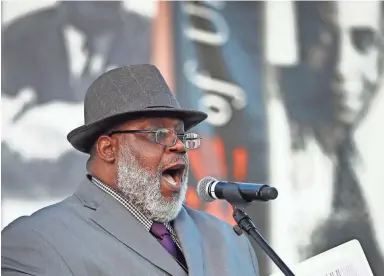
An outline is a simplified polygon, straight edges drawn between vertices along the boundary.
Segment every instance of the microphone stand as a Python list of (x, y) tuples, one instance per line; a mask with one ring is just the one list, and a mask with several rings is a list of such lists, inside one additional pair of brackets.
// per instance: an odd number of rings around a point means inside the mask
[(240, 208), (233, 204), (232, 203), (233, 211), (233, 217), (237, 224), (233, 228), (236, 234), (240, 236), (244, 231), (256, 241), (263, 250), (279, 268), (286, 276), (295, 276), (293, 273), (283, 261), (275, 252), (269, 245), (257, 230), (254, 224), (251, 219), (244, 211), (245, 207), (250, 203), (244, 204), (240, 203), (239, 206), (242, 205)]

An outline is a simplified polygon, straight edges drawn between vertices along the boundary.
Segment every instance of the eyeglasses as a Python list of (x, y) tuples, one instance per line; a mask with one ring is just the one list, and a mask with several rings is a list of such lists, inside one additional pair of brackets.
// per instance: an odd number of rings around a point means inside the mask
[(162, 128), (155, 130), (117, 130), (109, 132), (108, 137), (114, 134), (127, 133), (151, 133), (155, 134), (155, 142), (164, 146), (171, 147), (176, 144), (178, 138), (180, 138), (186, 149), (190, 150), (198, 148), (200, 145), (200, 140), (202, 139), (198, 134), (194, 133), (189, 133), (177, 134), (175, 130), (166, 128)]

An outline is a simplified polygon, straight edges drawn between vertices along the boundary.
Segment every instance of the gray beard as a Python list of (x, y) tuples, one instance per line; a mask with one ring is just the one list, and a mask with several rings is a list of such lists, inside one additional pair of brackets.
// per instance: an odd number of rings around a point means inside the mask
[[(161, 186), (162, 168), (159, 167), (156, 173), (152, 173), (140, 166), (139, 162), (137, 160), (132, 154), (128, 146), (120, 148), (120, 156), (118, 164), (118, 171), (117, 186), (128, 201), (134, 205), (141, 213), (151, 220), (161, 222), (169, 222), (176, 218), (182, 207), (187, 190), (188, 174), (188, 167), (189, 167), (187, 155), (182, 159), (186, 162), (186, 168), (183, 175), (181, 185), (181, 189), (179, 193), (174, 193), (170, 199), (165, 199), (161, 192)], [(164, 164), (165, 167), (170, 164)], [(172, 161), (174, 162), (181, 158)]]

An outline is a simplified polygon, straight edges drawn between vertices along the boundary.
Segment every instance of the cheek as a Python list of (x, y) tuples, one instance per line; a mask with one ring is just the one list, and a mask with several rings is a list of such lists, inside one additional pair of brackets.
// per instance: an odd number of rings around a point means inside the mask
[(137, 159), (141, 167), (145, 168), (149, 171), (153, 173), (157, 172), (159, 167), (161, 164), (162, 157), (164, 153), (164, 149), (161, 145), (155, 144), (149, 141), (142, 141), (138, 139), (137, 139), (134, 143), (132, 147), (132, 152)]
[(378, 51), (371, 51), (370, 53), (366, 55), (362, 72), (369, 81), (373, 83), (377, 82), (379, 78), (379, 67), (380, 69), (379, 62), (380, 59)]

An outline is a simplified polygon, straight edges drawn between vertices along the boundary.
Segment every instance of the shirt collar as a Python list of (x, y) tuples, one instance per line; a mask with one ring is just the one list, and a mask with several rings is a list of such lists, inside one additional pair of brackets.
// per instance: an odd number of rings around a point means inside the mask
[(149, 232), (153, 222), (153, 221), (149, 219), (124, 197), (121, 194), (121, 193), (116, 190), (108, 185), (105, 184), (97, 178), (93, 176), (89, 176), (93, 184), (94, 184), (102, 190), (111, 196), (120, 203), (138, 220), (144, 227)]
[[(147, 217), (141, 212), (132, 204), (118, 191), (90, 174), (86, 175), (91, 181), (94, 184), (103, 191), (111, 196), (125, 207), (143, 226), (148, 232), (150, 231), (153, 221)], [(178, 246), (181, 251), (182, 249), (176, 233), (170, 222), (163, 223), (170, 233), (177, 246)]]

